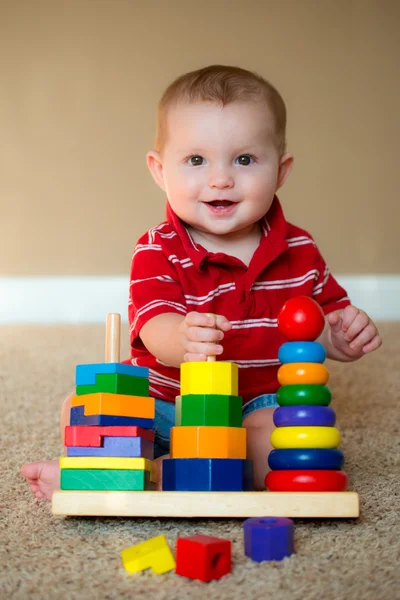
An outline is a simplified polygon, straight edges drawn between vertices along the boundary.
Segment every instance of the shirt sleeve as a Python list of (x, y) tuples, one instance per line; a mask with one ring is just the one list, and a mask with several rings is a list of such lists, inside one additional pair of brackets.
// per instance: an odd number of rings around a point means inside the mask
[(139, 337), (139, 333), (144, 324), (149, 320), (160, 314), (167, 313), (187, 314), (186, 300), (175, 268), (164, 253), (161, 245), (144, 243), (140, 239), (133, 253), (130, 275), (130, 287), (128, 307), (128, 313), (130, 329), (130, 343), (132, 348), (143, 349), (143, 345)]
[(313, 297), (321, 306), (325, 315), (336, 310), (342, 309), (351, 304), (350, 300), (345, 289), (341, 286), (333, 276), (330, 271), (318, 249), (317, 248), (316, 265), (317, 272), (312, 294)]

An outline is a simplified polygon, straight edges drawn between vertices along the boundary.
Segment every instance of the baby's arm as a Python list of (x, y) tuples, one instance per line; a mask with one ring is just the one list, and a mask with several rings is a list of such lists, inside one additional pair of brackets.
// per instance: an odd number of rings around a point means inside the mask
[(140, 331), (139, 336), (149, 352), (159, 360), (167, 364), (178, 368), (183, 361), (206, 361), (208, 356), (215, 356), (223, 353), (223, 347), (218, 344), (224, 337), (224, 331), (230, 330), (232, 326), (225, 317), (218, 315), (210, 316), (204, 313), (190, 312), (185, 317), (175, 313), (164, 313), (156, 316), (145, 323)]

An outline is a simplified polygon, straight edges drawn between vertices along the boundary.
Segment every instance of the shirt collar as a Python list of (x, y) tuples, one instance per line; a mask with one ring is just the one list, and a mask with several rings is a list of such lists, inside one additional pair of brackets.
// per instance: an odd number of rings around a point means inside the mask
[[(287, 249), (286, 235), (288, 227), (279, 199), (275, 196), (270, 208), (261, 220), (262, 238), (253, 258), (251, 267), (253, 262), (257, 263), (257, 272), (262, 265), (263, 269), (285, 250)], [(197, 270), (201, 271), (202, 262), (206, 261), (215, 262), (214, 256), (230, 258), (226, 255), (209, 252), (202, 246), (194, 241), (185, 225), (173, 210), (169, 202), (167, 201), (166, 215), (168, 220), (177, 232), (188, 256)], [(217, 262), (223, 262), (221, 259)]]

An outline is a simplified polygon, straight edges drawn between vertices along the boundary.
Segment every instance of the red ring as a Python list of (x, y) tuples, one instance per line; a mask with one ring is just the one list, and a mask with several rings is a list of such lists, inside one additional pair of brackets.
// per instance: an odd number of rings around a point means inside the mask
[(292, 492), (340, 492), (346, 490), (348, 481), (347, 475), (343, 471), (327, 470), (284, 470), (280, 471), (270, 471), (265, 478), (265, 487), (271, 491)]

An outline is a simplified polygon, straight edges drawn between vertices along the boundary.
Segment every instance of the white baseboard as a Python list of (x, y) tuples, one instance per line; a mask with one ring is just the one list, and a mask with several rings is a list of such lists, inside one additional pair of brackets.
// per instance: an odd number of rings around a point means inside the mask
[[(127, 322), (128, 279), (123, 276), (66, 276), (62, 277), (0, 277), (0, 324), (103, 323), (108, 312), (121, 313), (123, 322)], [(400, 275), (348, 275), (336, 277), (338, 281), (348, 292), (353, 304), (364, 309), (374, 320), (400, 320)]]

